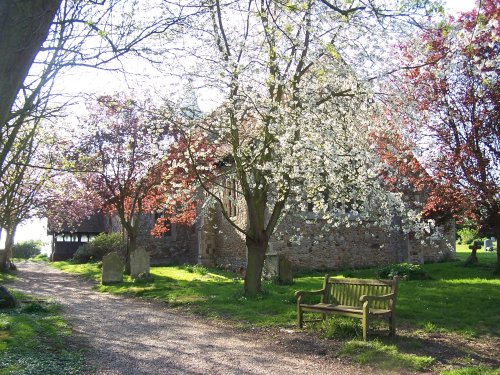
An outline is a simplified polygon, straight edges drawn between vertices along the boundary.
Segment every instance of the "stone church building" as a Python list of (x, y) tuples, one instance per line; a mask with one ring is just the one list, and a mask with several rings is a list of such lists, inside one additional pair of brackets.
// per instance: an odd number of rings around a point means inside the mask
[[(286, 217), (277, 229), (277, 233), (287, 225), (301, 226), (302, 234), (300, 243), (295, 242), (285, 235), (272, 237), (268, 251), (269, 256), (281, 255), (286, 257), (296, 269), (313, 269), (322, 270), (370, 267), (402, 262), (420, 263), (437, 261), (455, 256), (455, 226), (451, 221), (441, 226), (433, 227), (432, 232), (438, 236), (417, 239), (396, 229), (390, 230), (379, 228), (356, 226), (333, 228), (326, 233), (320, 229), (320, 223), (304, 221), (299, 222)], [(171, 224), (170, 230), (160, 238), (153, 237), (150, 233), (155, 221), (155, 215), (143, 215), (143, 220), (138, 241), (151, 255), (153, 264), (168, 264), (197, 263), (207, 266), (215, 266), (235, 270), (246, 265), (246, 248), (244, 236), (233, 227), (223, 216), (220, 207), (216, 206), (200, 208), (197, 222), (190, 226)], [(223, 200), (226, 211), (230, 213), (232, 220), (243, 228), (246, 223), (246, 214), (244, 202), (240, 199), (235, 199), (235, 189), (226, 189), (226, 195)]]
[[(281, 255), (286, 257), (296, 269), (311, 269), (322, 270), (370, 267), (403, 262), (418, 263), (431, 262), (454, 257), (455, 253), (455, 226), (453, 221), (431, 229), (437, 236), (416, 239), (396, 229), (390, 230), (379, 228), (356, 226), (333, 228), (326, 233), (322, 230), (320, 222), (306, 221), (297, 222), (297, 219), (285, 218), (277, 229), (277, 233), (286, 226), (299, 226), (302, 233), (300, 243), (291, 240), (286, 234), (271, 239), (267, 255)], [(213, 207), (202, 215), (196, 226), (198, 237), (198, 263), (208, 266), (221, 266), (227, 268), (236, 269), (246, 265), (246, 248), (244, 236), (228, 223), (219, 208)], [(235, 206), (232, 197), (227, 197), (223, 201), (234, 222), (244, 228), (247, 220), (244, 202)]]

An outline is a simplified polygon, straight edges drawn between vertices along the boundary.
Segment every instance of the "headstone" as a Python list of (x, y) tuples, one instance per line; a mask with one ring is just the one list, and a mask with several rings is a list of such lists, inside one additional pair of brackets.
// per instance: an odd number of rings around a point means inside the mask
[(270, 279), (276, 277), (278, 277), (279, 273), (279, 256), (276, 254), (267, 254), (264, 263), (263, 273), (264, 277)]
[(493, 243), (491, 239), (485, 239), (484, 242), (484, 250), (487, 251), (493, 251)]
[(470, 250), (477, 250), (481, 249), (482, 246), (480, 241), (475, 241), (470, 245), (468, 246)]
[(144, 272), (139, 274), (138, 274), (136, 278), (134, 279), (134, 283), (149, 282), (153, 282), (154, 280), (154, 279), (150, 273), (146, 273)]
[(123, 270), (124, 266), (123, 262), (119, 256), (117, 252), (111, 252), (103, 257), (102, 264), (102, 272), (101, 283), (104, 285), (115, 283), (123, 281)]
[(150, 269), (150, 257), (143, 247), (138, 247), (135, 251), (131, 252), (130, 257), (130, 273), (132, 278), (136, 278), (139, 274), (144, 273), (148, 273), (149, 275)]
[(293, 268), (292, 264), (287, 258), (283, 256), (279, 256), (279, 283), (283, 285), (289, 285), (293, 284)]

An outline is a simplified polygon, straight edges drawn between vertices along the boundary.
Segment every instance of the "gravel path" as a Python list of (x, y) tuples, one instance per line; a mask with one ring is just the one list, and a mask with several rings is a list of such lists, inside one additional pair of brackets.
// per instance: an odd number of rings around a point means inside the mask
[[(274, 337), (260, 333), (242, 332), (172, 310), (159, 303), (95, 292), (92, 288), (95, 283), (53, 269), (42, 263), (18, 263), (19, 270), (17, 278), (9, 287), (22, 292), (42, 297), (51, 297), (63, 305), (63, 313), (75, 331), (74, 339), (89, 348), (89, 358), (98, 369), (97, 374), (109, 375), (120, 374), (146, 375), (157, 374), (280, 374), (330, 374), (365, 374), (367, 369), (341, 363), (336, 359), (321, 352), (311, 352), (301, 353), (286, 345), (287, 337)], [(291, 335), (296, 339), (304, 334), (284, 331), (283, 336)]]

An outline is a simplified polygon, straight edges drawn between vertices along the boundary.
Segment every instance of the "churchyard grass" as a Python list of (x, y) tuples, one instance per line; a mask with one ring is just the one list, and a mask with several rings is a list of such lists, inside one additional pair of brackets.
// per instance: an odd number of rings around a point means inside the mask
[[(71, 329), (65, 322), (59, 311), (59, 306), (53, 303), (42, 303), (34, 301), (22, 303), (20, 307), (13, 309), (0, 309), (0, 375), (15, 374), (80, 374), (85, 370), (83, 353), (79, 350), (73, 350), (68, 347), (68, 339), (71, 334)], [(29, 300), (28, 296), (15, 293), (16, 299)]]
[[(126, 276), (123, 283), (98, 287), (99, 291), (119, 294), (132, 295), (164, 301), (173, 306), (184, 306), (201, 315), (232, 320), (241, 325), (270, 326), (293, 326), (296, 320), (295, 301), (293, 294), (295, 290), (313, 290), (321, 287), (324, 272), (314, 272), (300, 273), (294, 280), (294, 284), (289, 286), (276, 285), (267, 281), (263, 285), (264, 292), (261, 296), (251, 299), (244, 297), (242, 280), (237, 278), (234, 274), (214, 269), (207, 269), (203, 272), (196, 272), (196, 267), (188, 266), (172, 266), (168, 267), (151, 267), (154, 283), (135, 283)], [(496, 257), (495, 253), (477, 252), (481, 263), (472, 267), (463, 267), (463, 263), (469, 252), (465, 246), (458, 246), (457, 261), (427, 264), (423, 266), (433, 279), (401, 282), (397, 305), (397, 313), (400, 325), (416, 328), (425, 331), (452, 332), (467, 336), (489, 335), (500, 336), (500, 316), (497, 311), (500, 304), (500, 279), (491, 273)], [(98, 263), (82, 264), (73, 264), (69, 262), (57, 262), (51, 264), (64, 271), (99, 280), (100, 272)], [(374, 278), (376, 269), (365, 269), (330, 272), (337, 276)]]
[(3, 283), (13, 280), (15, 276), (14, 275), (12, 272), (0, 272), (0, 284)]
[(352, 358), (356, 362), (363, 364), (377, 364), (377, 368), (385, 370), (391, 370), (399, 368), (403, 368), (418, 371), (423, 371), (429, 369), (435, 360), (431, 357), (405, 353), (401, 352), (396, 345), (386, 345), (377, 340), (367, 341), (367, 342), (356, 340), (345, 342), (338, 354), (342, 357), (344, 356)]
[[(480, 264), (464, 268), (463, 263), (470, 252), (465, 245), (457, 247), (457, 260), (423, 265), (431, 278), (427, 280), (401, 280), (397, 306), (399, 333), (397, 340), (387, 342), (383, 335), (378, 341), (377, 336), (367, 343), (355, 340), (343, 342), (337, 355), (349, 357), (354, 361), (383, 369), (396, 371), (449, 370), (451, 375), (463, 374), (452, 368), (469, 366), (465, 375), (500, 375), (488, 365), (484, 366), (481, 362), (468, 363), (467, 352), (463, 347), (454, 349), (454, 353), (460, 353), (456, 359), (449, 360), (446, 366), (440, 365), (432, 351), (426, 350), (429, 346), (442, 344), (429, 342), (429, 336), (440, 334), (480, 341), (487, 336), (494, 338), (500, 336), (500, 317), (497, 310), (500, 305), (500, 279), (492, 274), (496, 253), (478, 252)], [(258, 327), (293, 327), (296, 323), (296, 302), (293, 296), (295, 290), (313, 290), (321, 287), (325, 272), (299, 272), (294, 279), (294, 285), (277, 285), (269, 281), (263, 283), (264, 294), (254, 298), (246, 298), (243, 294), (243, 281), (232, 273), (198, 266), (172, 266), (168, 267), (151, 267), (154, 282), (136, 283), (127, 276), (122, 283), (96, 287), (98, 291), (154, 299), (165, 302), (169, 305), (185, 309), (206, 317), (233, 321), (235, 325), (243, 328)], [(326, 323), (307, 327), (319, 330), (320, 336), (331, 338), (344, 340), (355, 337), (360, 330), (360, 319), (343, 322), (337, 319), (328, 319)], [(75, 273), (91, 279), (100, 280), (100, 263), (74, 264), (70, 262), (55, 262), (53, 266), (67, 272)], [(334, 271), (329, 274), (341, 277), (375, 278), (377, 269)]]

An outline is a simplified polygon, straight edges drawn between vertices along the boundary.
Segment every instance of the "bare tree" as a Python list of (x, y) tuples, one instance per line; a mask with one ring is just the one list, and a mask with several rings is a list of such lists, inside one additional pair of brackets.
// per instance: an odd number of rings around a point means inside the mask
[(49, 169), (34, 168), (30, 164), (35, 163), (37, 158), (47, 159), (49, 155), (40, 153), (42, 148), (44, 153), (49, 151), (46, 140), (40, 142), (31, 134), (32, 129), (37, 129), (35, 124), (33, 128), (29, 128), (28, 134), (23, 134), (24, 138), (19, 136), (14, 148), (20, 148), (22, 151), (16, 152), (18, 158), (16, 162), (11, 164), (6, 170), (1, 180), (0, 215), (0, 228), (4, 229), (6, 233), (4, 253), (0, 261), (0, 271), (4, 271), (9, 268), (15, 236), (16, 230), (19, 224), (35, 215), (38, 206), (40, 193), (51, 174)]
[[(17, 185), (9, 187), (17, 178), (12, 177), (13, 169), (24, 150), (32, 141), (37, 128), (58, 115), (66, 104), (64, 100), (55, 101), (56, 97), (61, 95), (53, 91), (57, 77), (68, 70), (77, 67), (82, 67), (123, 71), (123, 67), (120, 63), (122, 57), (133, 54), (151, 59), (159, 51), (155, 49), (153, 40), (156, 36), (164, 41), (169, 30), (185, 20), (181, 7), (165, 7), (162, 12), (153, 12), (148, 6), (155, 5), (148, 1), (131, 2), (126, 0), (95, 1), (91, 0), (25, 0), (19, 1), (7, 0), (0, 3), (0, 117), (0, 199), (8, 197), (11, 192), (17, 190)], [(23, 174), (18, 168), (19, 176)], [(5, 206), (6, 202), (0, 201)]]

